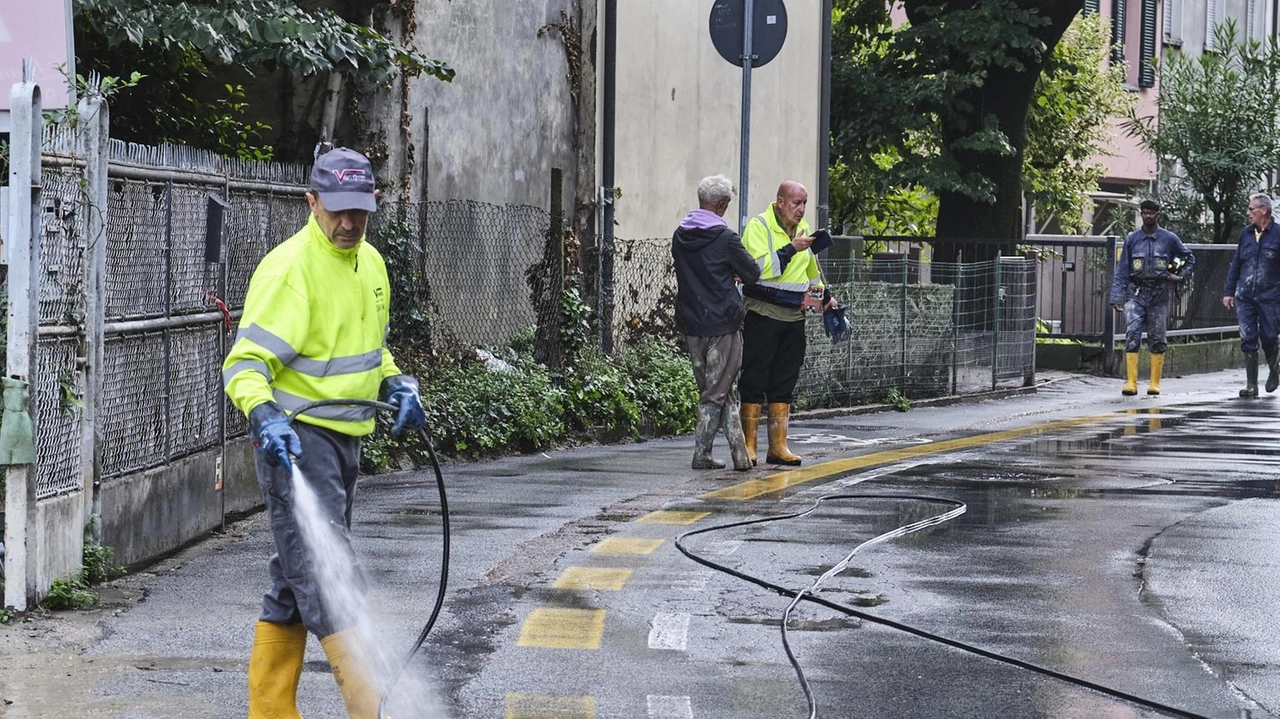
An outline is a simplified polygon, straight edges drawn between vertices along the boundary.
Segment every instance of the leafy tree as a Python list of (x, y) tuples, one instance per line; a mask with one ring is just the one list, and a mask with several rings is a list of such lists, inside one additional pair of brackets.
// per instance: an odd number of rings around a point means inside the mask
[[(175, 141), (254, 157), (270, 151), (259, 144), (266, 125), (248, 119), (245, 89), (264, 74), (282, 70), (301, 80), (332, 72), (373, 83), (386, 83), (401, 73), (424, 74), (448, 81), (455, 74), (447, 65), (410, 48), (401, 47), (369, 26), (352, 22), (327, 9), (309, 8), (290, 0), (75, 0), (77, 68), (123, 77), (138, 71), (148, 78), (131, 94), (135, 102), (117, 102), (112, 108), (113, 136), (142, 142)], [(360, 3), (365, 15), (372, 5), (386, 1)]]
[(897, 187), (926, 187), (939, 197), (937, 235), (947, 237), (989, 237), (1015, 240), (1021, 233), (1022, 170), (1029, 107), (1048, 54), (1083, 7), (1084, 0), (903, 0), (909, 25), (893, 30), (884, 15), (884, 4), (875, 0), (837, 0), (833, 21), (832, 139), (836, 154), (855, 170), (866, 161), (851, 158), (894, 151), (897, 160), (885, 171), (888, 184)]
[(1042, 215), (1055, 214), (1063, 229), (1080, 232), (1086, 229), (1084, 214), (1088, 200), (1086, 192), (1095, 188), (1105, 173), (1105, 166), (1096, 158), (1107, 150), (1112, 118), (1121, 118), (1132, 110), (1134, 99), (1123, 87), (1124, 66), (1106, 63), (1110, 50), (1108, 34), (1099, 16), (1080, 14), (1054, 49), (1037, 84), (1034, 101), (1029, 111), (1023, 167), (1024, 192)]
[[(1132, 111), (1125, 128), (1154, 153), (1160, 170), (1160, 195), (1165, 207), (1163, 219), (1192, 238), (1206, 236), (1214, 243), (1230, 242), (1241, 225), (1240, 215), (1250, 193), (1265, 185), (1266, 175), (1280, 163), (1280, 99), (1274, 91), (1280, 81), (1280, 46), (1238, 40), (1234, 21), (1228, 20), (1215, 28), (1215, 42), (1220, 51), (1193, 58), (1174, 52), (1167, 53), (1159, 69), (1160, 90), (1156, 116), (1139, 117)], [(1205, 227), (1201, 218), (1211, 216), (1211, 226)]]

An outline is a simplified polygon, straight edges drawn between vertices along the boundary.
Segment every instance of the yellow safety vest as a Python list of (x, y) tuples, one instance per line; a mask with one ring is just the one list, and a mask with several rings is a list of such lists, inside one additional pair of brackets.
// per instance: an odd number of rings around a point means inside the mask
[[(353, 249), (339, 249), (326, 237), (313, 216), (305, 227), (265, 256), (251, 278), (237, 337), (223, 365), (224, 389), (237, 408), (246, 413), (266, 401), (275, 401), (289, 414), (307, 402), (324, 399), (377, 399), (382, 379), (401, 373), (384, 343), (389, 323), (390, 289), (385, 264), (379, 252), (362, 239)], [(353, 436), (365, 436), (374, 430), (374, 410), (366, 407), (330, 406), (311, 410), (297, 419)]]
[[(748, 222), (742, 237), (744, 246), (756, 261), (761, 270), (759, 286), (795, 292), (805, 292), (812, 286), (821, 286), (817, 257), (809, 250), (797, 252), (780, 274), (775, 269), (778, 265), (778, 250), (793, 241), (776, 220), (775, 203), (771, 203), (768, 209)], [(807, 235), (810, 230), (807, 220), (802, 219), (797, 227), (797, 236)]]

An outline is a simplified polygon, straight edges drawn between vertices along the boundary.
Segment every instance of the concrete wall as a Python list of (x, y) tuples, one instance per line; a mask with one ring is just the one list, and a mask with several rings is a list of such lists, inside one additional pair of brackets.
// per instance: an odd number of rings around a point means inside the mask
[[(725, 61), (713, 47), (708, 29), (713, 0), (619, 0), (615, 179), (622, 192), (616, 211), (618, 238), (668, 238), (683, 216), (696, 205), (696, 183), (704, 176), (722, 172), (738, 183), (741, 110), (741, 69)], [(822, 29), (820, 0), (788, 0), (788, 34), (782, 50), (772, 62), (753, 71), (748, 215), (758, 214), (774, 199), (779, 182), (793, 178), (810, 188), (809, 219), (817, 217), (820, 36)], [(736, 201), (725, 215), (736, 229), (738, 212)]]
[(223, 467), (223, 511), (228, 514), (237, 514), (256, 510), (262, 506), (262, 493), (257, 481), (252, 444), (247, 436), (229, 442), (224, 446)]
[[(393, 127), (403, 120), (408, 122), (407, 138), (414, 144), (420, 174), (425, 137), (427, 174), (426, 197), (415, 190), (413, 199), (467, 199), (496, 204), (515, 203), (547, 207), (551, 167), (566, 169), (566, 197), (573, 197), (575, 119), (568, 78), (568, 62), (559, 30), (538, 36), (539, 29), (550, 23), (560, 23), (562, 11), (576, 18), (575, 0), (466, 0), (462, 2), (418, 2), (414, 42), (422, 52), (447, 62), (458, 73), (451, 84), (423, 77), (410, 81), (406, 114), (386, 113), (378, 120)], [(387, 132), (390, 146), (396, 133)], [(398, 148), (389, 146), (393, 158)]]
[(39, 501), (36, 506), (36, 579), (38, 587), (49, 587), (53, 580), (77, 573), (81, 568), (83, 554), (84, 492), (73, 492)]
[(222, 501), (215, 484), (217, 458), (221, 455), (221, 448), (215, 448), (173, 462), (169, 465), (133, 475), (104, 481), (99, 490), (102, 521), (102, 544), (114, 549), (116, 562), (125, 565), (155, 558), (181, 546), (222, 524)]

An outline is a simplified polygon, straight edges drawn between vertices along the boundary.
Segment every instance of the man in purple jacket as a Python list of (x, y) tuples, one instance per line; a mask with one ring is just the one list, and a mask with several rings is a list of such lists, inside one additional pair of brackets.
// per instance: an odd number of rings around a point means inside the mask
[(690, 212), (674, 233), (672, 251), (678, 286), (675, 315), (676, 326), (686, 337), (699, 394), (698, 416), (692, 465), (693, 469), (720, 469), (726, 465), (712, 457), (711, 450), (715, 436), (722, 428), (730, 447), (734, 469), (744, 471), (752, 468), (739, 416), (739, 400), (733, 385), (742, 362), (742, 330), (746, 309), (735, 282), (755, 283), (761, 274), (758, 265), (746, 251), (739, 236), (727, 226), (723, 216), (735, 194), (732, 182), (722, 174), (702, 179), (697, 188), (699, 208)]

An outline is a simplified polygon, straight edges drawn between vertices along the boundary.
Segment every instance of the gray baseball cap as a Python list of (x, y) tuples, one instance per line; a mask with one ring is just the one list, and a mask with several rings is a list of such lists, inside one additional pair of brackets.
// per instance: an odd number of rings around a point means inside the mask
[(334, 212), (356, 209), (372, 212), (376, 210), (375, 181), (370, 161), (363, 154), (345, 147), (339, 147), (317, 156), (310, 176), (310, 187), (318, 196), (325, 209)]

